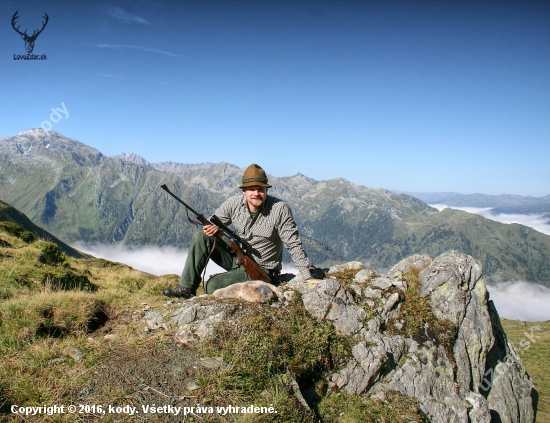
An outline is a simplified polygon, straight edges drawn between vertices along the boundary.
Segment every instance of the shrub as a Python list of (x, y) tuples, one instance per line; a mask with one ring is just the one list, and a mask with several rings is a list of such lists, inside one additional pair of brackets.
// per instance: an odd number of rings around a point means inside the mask
[(42, 252), (38, 260), (42, 263), (50, 265), (57, 265), (66, 262), (67, 256), (63, 253), (61, 249), (57, 244), (51, 242), (41, 241), (38, 245)]
[(0, 228), (11, 235), (16, 237), (22, 240), (27, 243), (31, 243), (35, 241), (36, 237), (34, 234), (21, 228), (20, 226), (16, 224), (11, 222), (4, 221), (0, 223)]

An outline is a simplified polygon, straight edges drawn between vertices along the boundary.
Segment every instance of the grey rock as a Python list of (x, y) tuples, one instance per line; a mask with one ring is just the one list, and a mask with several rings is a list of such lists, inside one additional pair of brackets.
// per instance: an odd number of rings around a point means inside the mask
[(368, 349), (363, 342), (353, 346), (352, 353), (354, 358), (350, 360), (346, 366), (340, 372), (336, 373), (331, 377), (331, 381), (339, 388), (344, 390), (349, 393), (359, 395), (363, 393), (372, 381), (376, 380), (379, 374), (387, 360), (386, 352), (380, 347)]
[(356, 296), (361, 296), (362, 294), (362, 290), (361, 286), (360, 286), (356, 284), (352, 284), (351, 286), (350, 284), (350, 289), (354, 292)]
[(222, 311), (214, 315), (209, 316), (208, 318), (204, 319), (196, 330), (195, 334), (197, 335), (200, 340), (204, 340), (212, 335), (213, 335), (214, 331), (215, 325), (223, 320), (225, 313)]
[(170, 323), (176, 327), (180, 327), (186, 324), (193, 322), (197, 317), (197, 311), (201, 306), (198, 304), (189, 304), (189, 305), (177, 310), (173, 313), (171, 318)]
[(384, 308), (384, 312), (386, 313), (390, 311), (400, 299), (400, 295), (396, 292), (392, 294), (391, 294), (387, 301), (386, 302)]
[[(301, 298), (304, 308), (316, 319), (329, 322), (339, 334), (349, 338), (352, 346), (352, 356), (325, 378), (330, 388), (358, 395), (366, 395), (382, 400), (390, 393), (396, 392), (415, 400), (431, 422), (474, 422), (487, 423), (498, 420), (507, 423), (533, 423), (535, 406), (534, 386), (521, 361), (517, 351), (501, 327), (499, 317), (488, 295), (482, 276), (481, 264), (470, 256), (454, 251), (449, 251), (432, 260), (427, 255), (416, 255), (402, 261), (384, 277), (376, 277), (370, 281), (362, 276), (348, 289), (330, 277), (313, 286), (295, 278), (286, 285), (285, 298)], [(438, 344), (438, 335), (427, 325), (422, 333), (416, 333), (412, 339), (392, 332), (395, 328), (404, 327), (399, 316), (407, 286), (402, 276), (412, 266), (423, 266), (429, 263), (419, 274), (421, 295), (426, 298), (436, 318), (449, 321), (456, 326), (456, 338), (453, 344), (445, 345)], [(196, 298), (186, 302), (171, 314), (161, 317), (179, 328), (175, 335), (177, 341), (189, 344), (206, 339), (214, 333), (215, 326), (231, 312), (232, 305), (208, 302), (202, 303)], [(150, 314), (146, 315), (154, 324), (159, 324), (159, 316)], [(366, 319), (373, 312), (375, 317)]]
[(363, 328), (362, 323), (355, 319), (350, 317), (342, 317), (337, 319), (333, 322), (334, 328), (336, 329), (337, 333), (348, 336), (352, 336)]
[(335, 320), (339, 318), (345, 317), (349, 317), (358, 320), (363, 320), (366, 316), (366, 311), (358, 306), (352, 305), (348, 305), (341, 303), (333, 302), (329, 312), (326, 316), (326, 320)]
[(372, 395), (371, 394), (371, 398), (375, 399), (381, 402), (386, 400), (386, 396), (385, 392), (382, 391), (376, 394)]
[(403, 274), (407, 272), (411, 267), (417, 267), (421, 268), (425, 267), (431, 263), (432, 259), (429, 255), (425, 254), (415, 254), (411, 256), (404, 259), (390, 269), (386, 276), (389, 278), (394, 278), (401, 279)]
[(302, 405), (306, 410), (311, 411), (309, 405), (303, 396), (301, 391), (299, 385), (295, 379), (290, 373), (287, 373), (283, 375), (282, 379), (286, 384), (290, 385), (293, 391), (294, 395), (298, 402), (298, 403)]
[(319, 319), (324, 319), (331, 308), (335, 308), (335, 312), (331, 315), (333, 320), (337, 318), (337, 316), (347, 314), (347, 311), (341, 307), (343, 306), (354, 303), (353, 295), (343, 287), (336, 280), (330, 279), (326, 279), (316, 285), (313, 290), (303, 295), (302, 297), (304, 306), (310, 314)]
[(296, 298), (296, 294), (295, 291), (291, 290), (288, 290), (283, 292), (283, 298), (287, 301), (292, 301)]
[(153, 330), (166, 326), (164, 322), (164, 315), (159, 312), (153, 311), (149, 311), (151, 312), (146, 313), (143, 319), (146, 323), (146, 325), (147, 329), (152, 330)]
[(385, 290), (391, 287), (392, 286), (392, 282), (389, 278), (385, 277), (379, 277), (370, 281), (369, 285), (374, 288), (379, 288), (377, 289)]
[(294, 290), (302, 294), (305, 294), (312, 291), (317, 287), (313, 284), (309, 284), (302, 279), (301, 275), (297, 275), (294, 279), (287, 283), (286, 288)]
[(488, 404), (486, 399), (481, 395), (477, 393), (473, 392), (469, 392), (465, 399), (471, 404), (471, 408), (468, 412), (469, 417), (471, 422), (482, 423), (491, 423), (491, 417)]
[(340, 272), (346, 270), (358, 270), (363, 268), (363, 263), (357, 261), (353, 261), (344, 264), (332, 266), (329, 270), (328, 273), (333, 273)]
[[(498, 315), (488, 297), (481, 275), (481, 264), (471, 257), (453, 250), (438, 257), (420, 273), (421, 294), (427, 298), (436, 317), (441, 320), (446, 319), (456, 324), (458, 332), (452, 352), (430, 340), (419, 342), (396, 335), (390, 337), (381, 334), (380, 321), (370, 319), (358, 336), (368, 344), (357, 344), (353, 349), (353, 357), (340, 369), (329, 378), (334, 387), (356, 394), (362, 393), (382, 397), (389, 392), (398, 392), (416, 400), (431, 422), (491, 422), (491, 412), (505, 422), (531, 423), (534, 418), (532, 394), (534, 387), (515, 350), (500, 327)], [(406, 267), (427, 261), (426, 256), (417, 256), (404, 261), (394, 268), (391, 281), (399, 281)], [(387, 299), (379, 298), (384, 303), (383, 318), (399, 309), (399, 293), (394, 292)], [(383, 290), (396, 285), (387, 278), (376, 278), (368, 284)], [(374, 351), (383, 351), (386, 359), (379, 353), (374, 357)], [(489, 373), (497, 376), (488, 380)], [(365, 345), (376, 345), (369, 349)], [(378, 377), (383, 373), (385, 378)]]
[(363, 340), (370, 344), (376, 345), (380, 345), (383, 344), (383, 336), (378, 331), (366, 330), (365, 331), (361, 331), (361, 336)]
[(326, 279), (316, 285), (316, 290), (321, 293), (325, 294), (328, 297), (333, 299), (335, 298), (339, 298), (345, 302), (348, 303), (354, 299), (347, 293), (347, 292), (340, 284), (340, 283), (333, 279)]
[(406, 292), (407, 288), (407, 283), (403, 280), (395, 278), (396, 279), (392, 279), (392, 285), (404, 292)]
[(371, 319), (367, 322), (367, 326), (370, 331), (377, 332), (380, 330), (380, 320), (377, 318), (373, 318), (375, 319)]
[(373, 289), (369, 287), (365, 287), (363, 291), (363, 297), (365, 298), (374, 299), (378, 299), (382, 298), (382, 294), (380, 290), (378, 289)]
[(498, 314), (492, 301), (489, 301), (488, 307), (494, 331), (495, 341), (487, 356), (486, 370), (484, 378), (479, 386), (481, 395), (487, 395), (487, 402), (492, 413), (499, 416), (502, 423), (523, 422), (534, 422), (533, 395), (534, 385), (519, 357), (518, 353), (502, 328)]
[(310, 314), (318, 319), (323, 319), (326, 315), (331, 304), (331, 299), (325, 295), (322, 294), (317, 291), (313, 291), (302, 296), (303, 304), (306, 309)]
[(376, 272), (370, 269), (366, 268), (361, 270), (356, 274), (354, 278), (354, 282), (362, 284), (364, 284), (371, 280), (378, 275), (377, 274)]
[(187, 384), (186, 387), (188, 391), (194, 391), (200, 388), (200, 386), (195, 382), (191, 382)]
[(224, 362), (222, 358), (218, 357), (203, 357), (205, 358), (200, 358), (199, 363), (202, 367), (213, 369), (218, 368), (225, 368), (229, 366), (229, 364)]
[(175, 311), (171, 316), (169, 321), (178, 328), (174, 336), (177, 341), (183, 344), (190, 346), (198, 341), (204, 341), (213, 335), (216, 325), (223, 320), (227, 313), (231, 313), (237, 306), (233, 304), (216, 303), (212, 304), (208, 303), (202, 305), (200, 297), (195, 297), (190, 300), (180, 309)]
[(72, 358), (76, 361), (81, 361), (84, 359), (84, 355), (82, 351), (78, 348), (75, 346), (70, 346), (65, 349), (65, 354)]

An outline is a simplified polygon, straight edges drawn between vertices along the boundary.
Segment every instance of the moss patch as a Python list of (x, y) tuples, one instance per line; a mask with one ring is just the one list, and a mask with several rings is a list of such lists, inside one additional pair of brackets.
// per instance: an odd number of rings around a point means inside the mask
[(323, 415), (322, 422), (327, 423), (353, 423), (357, 422), (374, 423), (396, 423), (409, 422), (420, 423), (429, 422), (416, 403), (412, 400), (408, 398), (397, 394), (387, 396), (384, 401), (354, 395), (350, 395), (340, 392), (329, 396), (322, 401), (318, 407), (319, 414)]

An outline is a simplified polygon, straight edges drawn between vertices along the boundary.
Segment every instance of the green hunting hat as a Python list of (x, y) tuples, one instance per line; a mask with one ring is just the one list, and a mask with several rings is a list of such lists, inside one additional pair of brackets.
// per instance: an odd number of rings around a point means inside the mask
[(265, 172), (259, 165), (255, 164), (251, 164), (245, 171), (242, 180), (242, 184), (238, 187), (241, 189), (252, 186), (260, 186), (266, 188), (271, 188), (271, 185), (268, 184), (268, 179)]

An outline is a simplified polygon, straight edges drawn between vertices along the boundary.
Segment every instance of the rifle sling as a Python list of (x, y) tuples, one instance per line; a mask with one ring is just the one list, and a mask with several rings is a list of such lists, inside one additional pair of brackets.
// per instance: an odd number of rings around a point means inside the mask
[(198, 227), (203, 224), (202, 223), (195, 220), (191, 219), (189, 215), (189, 211), (187, 207), (185, 207), (186, 212), (187, 216), (189, 222), (193, 224), (197, 227)]
[(204, 268), (202, 278), (201, 276), (203, 286), (203, 290), (206, 295), (206, 289), (205, 276), (208, 263), (212, 254), (216, 247), (216, 238), (214, 238), (214, 241), (209, 253), (207, 257), (206, 263)]

